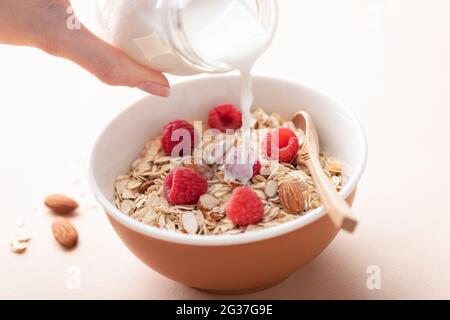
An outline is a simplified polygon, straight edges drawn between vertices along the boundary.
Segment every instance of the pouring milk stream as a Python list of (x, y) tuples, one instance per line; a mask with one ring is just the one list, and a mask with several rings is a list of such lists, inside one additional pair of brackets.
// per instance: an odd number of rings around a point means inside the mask
[[(266, 48), (268, 40), (267, 32), (244, 2), (240, 1), (220, 0), (216, 1), (204, 0), (197, 0), (190, 3), (183, 12), (182, 17), (185, 26), (185, 30), (188, 40), (199, 55), (210, 61), (218, 61), (226, 64), (239, 71), (241, 76), (241, 98), (240, 107), (243, 115), (242, 136), (243, 150), (242, 158), (247, 160), (250, 142), (250, 135), (251, 109), (253, 100), (251, 72), (256, 61)], [(253, 163), (245, 163), (249, 161), (242, 161), (241, 167), (243, 176), (239, 177), (245, 183), (249, 181), (253, 174)], [(231, 180), (235, 179), (229, 171), (225, 170), (227, 179)]]
[[(226, 65), (228, 70), (239, 70), (241, 77), (241, 97), (240, 106), (243, 117), (242, 134), (243, 148), (244, 153), (242, 159), (248, 159), (250, 140), (251, 107), (253, 102), (252, 85), (252, 70), (256, 61), (268, 47), (271, 39), (271, 30), (262, 24), (254, 10), (250, 6), (253, 1), (239, 0), (186, 0), (182, 1), (172, 1), (174, 6), (178, 6), (176, 25), (182, 25), (182, 41), (189, 43), (189, 49), (195, 52), (195, 56), (211, 65)], [(157, 21), (162, 21), (161, 16), (170, 14), (170, 10), (165, 12), (160, 1), (144, 0), (136, 0), (128, 2), (117, 0), (107, 0), (111, 8), (113, 4), (116, 9), (114, 16), (115, 25), (112, 26), (112, 42), (142, 63), (160, 71), (178, 74), (189, 74), (183, 70), (172, 70), (167, 66), (174, 65), (179, 65), (179, 61), (174, 59), (173, 46), (167, 45), (169, 36), (157, 37), (158, 33), (177, 34), (166, 31), (168, 24), (157, 25)], [(252, 164), (243, 170), (248, 172), (239, 179), (245, 183), (252, 178)], [(154, 21), (150, 23), (146, 21), (138, 21), (144, 16), (146, 11), (151, 14)], [(264, 2), (277, 4), (275, 0), (254, 0), (253, 4), (257, 4), (260, 8)], [(228, 174), (227, 178), (231, 179), (236, 178)], [(190, 74), (201, 72), (194, 70)], [(166, 0), (166, 5), (172, 0)], [(271, 13), (276, 16), (276, 11)], [(149, 34), (142, 37), (145, 33)]]

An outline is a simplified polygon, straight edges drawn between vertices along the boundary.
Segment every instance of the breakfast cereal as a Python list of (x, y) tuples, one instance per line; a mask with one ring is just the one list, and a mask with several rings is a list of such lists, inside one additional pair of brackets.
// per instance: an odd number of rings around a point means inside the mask
[[(231, 150), (242, 143), (242, 133), (237, 131), (233, 133), (222, 133), (210, 137), (205, 134), (197, 145), (193, 144), (187, 149), (180, 150), (175, 156), (169, 156), (161, 143), (161, 137), (155, 137), (148, 142), (138, 158), (133, 162), (130, 172), (117, 178), (115, 184), (115, 202), (118, 209), (125, 214), (145, 224), (174, 232), (203, 235), (236, 234), (269, 228), (295, 219), (322, 205), (308, 169), (295, 161), (288, 163), (272, 157), (264, 157), (258, 151), (253, 166), (254, 174), (248, 182), (226, 179), (225, 165), (219, 161), (227, 158)], [(253, 112), (251, 150), (258, 150), (258, 146), (271, 131), (280, 128), (287, 128), (296, 135), (297, 143), (301, 146), (304, 135), (301, 129), (296, 128), (292, 122), (284, 119), (278, 114), (269, 114), (259, 107)], [(244, 186), (248, 187), (257, 197), (261, 204), (261, 219), (248, 220), (256, 223), (236, 224), (227, 213), (227, 206), (234, 196), (233, 190)], [(320, 160), (324, 171), (339, 192), (344, 184), (341, 164), (331, 157), (320, 154)], [(175, 194), (175, 184), (188, 175), (187, 181), (183, 182), (184, 189)], [(206, 180), (204, 189), (190, 180)], [(256, 205), (243, 211), (260, 210)], [(231, 147), (225, 147), (225, 140), (231, 140)], [(184, 190), (194, 184), (193, 190)], [(195, 171), (198, 176), (193, 175), (189, 170)], [(172, 122), (170, 131), (175, 129)], [(181, 123), (186, 128), (186, 122)], [(241, 201), (244, 206), (246, 201)]]

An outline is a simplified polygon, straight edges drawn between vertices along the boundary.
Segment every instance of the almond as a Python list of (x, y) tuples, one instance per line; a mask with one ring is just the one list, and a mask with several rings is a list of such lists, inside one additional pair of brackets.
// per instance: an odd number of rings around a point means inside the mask
[(208, 194), (203, 194), (199, 199), (198, 204), (198, 208), (203, 212), (209, 212), (220, 204), (220, 200), (219, 200), (213, 196)]
[(221, 219), (225, 218), (226, 214), (225, 213), (217, 212), (210, 212), (208, 216), (210, 220), (217, 222), (223, 220)]
[(58, 214), (65, 215), (70, 213), (79, 207), (78, 203), (74, 200), (71, 198), (64, 195), (58, 194), (53, 194), (46, 197), (44, 202), (46, 206), (56, 213)]
[(278, 183), (274, 180), (270, 180), (265, 186), (265, 187), (264, 191), (266, 195), (270, 198), (275, 197), (278, 191)]
[(31, 234), (25, 231), (22, 231), (16, 235), (16, 240), (20, 242), (26, 242), (30, 241), (32, 237)]
[(209, 181), (214, 179), (214, 170), (209, 166), (205, 164), (195, 164), (194, 167), (195, 170), (207, 180)]
[(26, 251), (27, 247), (28, 247), (28, 243), (25, 241), (20, 241), (16, 239), (11, 243), (10, 248), (12, 252), (20, 254)]
[(59, 217), (54, 220), (52, 227), (53, 234), (56, 240), (63, 246), (67, 248), (72, 248), (77, 244), (78, 240), (78, 233), (74, 226), (70, 223), (67, 219)]
[(239, 187), (243, 186), (243, 184), (237, 181), (226, 181), (226, 184), (233, 190)]
[(152, 181), (146, 181), (138, 187), (137, 191), (140, 193), (146, 193), (146, 192), (151, 185), (155, 183)]
[(204, 177), (207, 181), (215, 179), (214, 178), (214, 171), (209, 165), (205, 164), (198, 164), (188, 163), (184, 165), (189, 168), (194, 170)]
[(302, 191), (303, 191), (300, 182), (290, 181), (292, 182), (288, 182), (282, 183), (279, 187), (278, 193), (279, 195), (280, 201), (284, 209), (288, 212), (294, 214), (302, 213), (305, 207), (305, 203)]
[(183, 228), (184, 231), (189, 234), (196, 234), (197, 231), (199, 226), (198, 225), (197, 219), (196, 215), (192, 212), (189, 211), (182, 214), (181, 219), (182, 224)]

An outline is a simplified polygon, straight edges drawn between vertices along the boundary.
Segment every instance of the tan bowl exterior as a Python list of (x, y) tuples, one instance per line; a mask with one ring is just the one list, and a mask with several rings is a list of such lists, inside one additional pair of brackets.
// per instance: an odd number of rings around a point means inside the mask
[[(131, 251), (147, 265), (159, 273), (177, 282), (196, 288), (223, 294), (232, 294), (256, 291), (272, 286), (280, 282), (310, 262), (324, 250), (336, 236), (338, 232), (327, 215), (301, 228), (286, 234), (257, 242), (224, 246), (202, 246), (174, 243), (160, 240), (139, 233), (121, 224), (108, 215), (110, 221), (116, 232)], [(347, 199), (348, 204), (352, 205), (356, 192), (356, 188)]]

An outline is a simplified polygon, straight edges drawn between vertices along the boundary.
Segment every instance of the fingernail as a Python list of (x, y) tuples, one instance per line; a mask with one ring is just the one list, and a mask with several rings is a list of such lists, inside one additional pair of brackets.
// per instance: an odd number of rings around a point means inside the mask
[(168, 97), (170, 94), (170, 88), (153, 82), (144, 82), (144, 83), (138, 86), (139, 89), (154, 95), (156, 95), (164, 97)]

